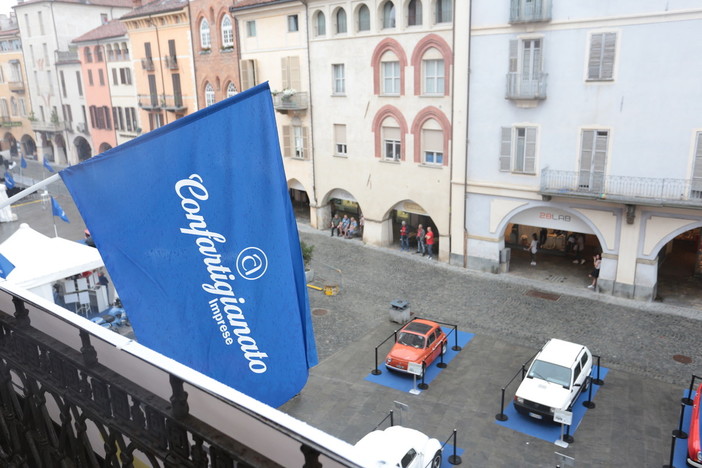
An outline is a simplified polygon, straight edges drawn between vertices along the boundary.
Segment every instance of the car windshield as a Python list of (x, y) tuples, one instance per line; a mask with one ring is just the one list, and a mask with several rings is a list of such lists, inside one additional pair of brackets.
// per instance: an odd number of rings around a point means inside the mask
[(404, 345), (409, 346), (416, 348), (424, 348), (425, 338), (422, 336), (411, 333), (401, 332), (398, 337), (397, 342)]
[(535, 377), (543, 380), (561, 385), (566, 388), (570, 388), (571, 370), (568, 368), (540, 360), (535, 360), (529, 371), (528, 377), (532, 378)]

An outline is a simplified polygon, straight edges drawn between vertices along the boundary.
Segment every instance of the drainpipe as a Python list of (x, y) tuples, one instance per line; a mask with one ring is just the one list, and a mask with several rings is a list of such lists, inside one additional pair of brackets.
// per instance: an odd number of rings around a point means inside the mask
[[(307, 34), (307, 45), (306, 49), (307, 53), (308, 71), (308, 77), (312, 77), (309, 71), (311, 70), (311, 62), (309, 48), (310, 41), (309, 39), (311, 34), (310, 30), (308, 5), (307, 0), (301, 0), (301, 2), (304, 6), (305, 10), (305, 19)], [(312, 167), (312, 187), (311, 189), (315, 207), (319, 208), (316, 190), (316, 176), (315, 165), (314, 144), (310, 144), (310, 148), (312, 152), (312, 157), (311, 161)], [(308, 102), (310, 117), (310, 142), (314, 142), (314, 123), (312, 103), (312, 97), (313, 87), (309, 86), (308, 93), (309, 91), (309, 98)]]
[[(190, 1), (187, 4), (188, 17), (190, 26), (189, 28), (190, 36), (190, 43), (192, 62), (192, 68), (195, 80), (194, 79), (195, 89), (195, 94), (194, 99), (195, 111), (199, 109), (199, 105), (198, 101), (199, 95), (199, 84), (197, 72), (197, 67), (196, 52), (194, 44), (195, 44), (193, 34), (193, 26), (197, 27), (197, 25), (193, 25), (193, 23)], [(182, 88), (181, 91), (182, 94)]]
[[(59, 74), (58, 67), (56, 61), (58, 54), (58, 50), (55, 50), (54, 59), (54, 69), (56, 77), (57, 89), (59, 103), (61, 107), (63, 113), (63, 105), (61, 85), (59, 78)], [(53, 27), (55, 43), (58, 48), (59, 46), (55, 18), (53, 10), (53, 3), (50, 3), (51, 15)], [(66, 153), (66, 163), (69, 164), (68, 157), (68, 137), (67, 132), (64, 127), (64, 129), (61, 133), (64, 140), (64, 144)], [(53, 140), (52, 143), (52, 152), (53, 150)], [(57, 162), (55, 157), (55, 163)], [(58, 110), (57, 113), (58, 116)], [(42, 157), (43, 160), (43, 154)]]
[[(165, 85), (163, 67), (163, 63), (160, 46), (160, 40), (159, 31), (158, 27), (154, 21), (152, 15), (148, 15), (149, 21), (154, 27), (156, 33), (157, 45), (157, 49), (159, 61), (159, 67), (161, 78), (163, 94), (162, 94), (164, 102), (165, 100)], [(167, 117), (168, 112), (164, 110), (163, 114), (164, 118), (164, 125), (168, 124)]]
[(466, 139), (465, 144), (466, 152), (465, 159), (464, 188), (462, 193), (463, 199), (464, 233), (464, 268), (467, 268), (468, 246), (468, 232), (466, 227), (467, 219), (467, 199), (468, 159), (469, 151), (468, 149), (470, 140), (469, 137), (469, 129), (470, 113), (469, 109), (470, 99), (471, 82), (470, 71), (471, 55), (472, 39), (471, 35), (472, 31), (472, 1), (469, 1), (469, 13), (468, 36), (468, 56), (466, 73), (468, 78), (468, 82), (466, 100)]

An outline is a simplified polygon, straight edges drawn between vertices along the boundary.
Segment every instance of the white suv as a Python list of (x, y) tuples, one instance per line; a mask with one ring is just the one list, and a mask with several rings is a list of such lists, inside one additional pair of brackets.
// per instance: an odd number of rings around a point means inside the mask
[(592, 366), (592, 355), (586, 346), (557, 339), (551, 339), (542, 348), (530, 365), (529, 369), (517, 390), (514, 399), (515, 409), (520, 413), (534, 418), (552, 421), (556, 410), (567, 410), (577, 399), (581, 392), (585, 390), (590, 382), (589, 378)]

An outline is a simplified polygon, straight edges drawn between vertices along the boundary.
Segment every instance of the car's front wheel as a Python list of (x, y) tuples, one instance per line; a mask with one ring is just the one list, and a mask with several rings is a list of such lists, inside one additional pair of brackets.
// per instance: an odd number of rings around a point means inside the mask
[(441, 466), (442, 460), (442, 455), (441, 450), (437, 451), (432, 459), (431, 466), (431, 468), (438, 468)]

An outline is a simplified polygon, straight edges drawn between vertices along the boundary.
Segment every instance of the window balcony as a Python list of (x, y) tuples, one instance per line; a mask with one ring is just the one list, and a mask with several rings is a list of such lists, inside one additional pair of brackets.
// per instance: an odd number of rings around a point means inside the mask
[(508, 73), (506, 79), (506, 99), (517, 101), (536, 101), (546, 99), (547, 93), (547, 80), (548, 74), (542, 73), (527, 75), (519, 73)]
[(10, 81), (8, 82), (9, 90), (12, 92), (18, 93), (22, 94), (25, 93), (25, 83), (22, 81)]
[(160, 96), (157, 94), (150, 94), (146, 95), (138, 95), (139, 107), (146, 110), (157, 110), (161, 108)]
[(551, 13), (552, 7), (551, 0), (511, 0), (510, 13), (510, 18), (509, 22), (512, 24), (540, 22), (546, 22), (551, 21)]
[(178, 66), (177, 57), (175, 56), (166, 56), (165, 59), (166, 65), (169, 70), (178, 70)]
[(181, 112), (187, 110), (187, 106), (184, 105), (183, 98), (183, 94), (176, 94), (174, 95), (165, 95), (161, 96), (162, 100), (162, 105), (161, 107), (168, 111)]
[(148, 57), (149, 58), (145, 58), (141, 59), (141, 61), (142, 69), (146, 71), (154, 71), (154, 63), (152, 58)]
[(67, 51), (56, 51), (56, 64), (59, 65), (63, 64), (80, 63), (77, 50), (69, 50)]
[(65, 130), (70, 129), (66, 122), (56, 122), (33, 120), (35, 121), (31, 121), (32, 131), (54, 132), (60, 132)]
[(605, 200), (623, 203), (656, 206), (687, 207), (697, 207), (702, 208), (702, 182), (689, 179), (657, 178), (605, 175), (582, 171), (562, 171), (546, 168), (542, 170), (540, 193), (544, 196), (553, 196)]
[(286, 95), (285, 92), (281, 92), (273, 96), (273, 103), (275, 110), (282, 113), (286, 113), (289, 111), (303, 111), (307, 109), (309, 100), (307, 92), (297, 92), (291, 95)]

